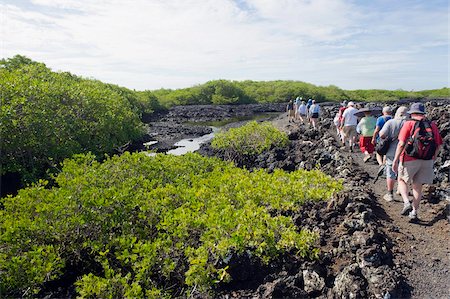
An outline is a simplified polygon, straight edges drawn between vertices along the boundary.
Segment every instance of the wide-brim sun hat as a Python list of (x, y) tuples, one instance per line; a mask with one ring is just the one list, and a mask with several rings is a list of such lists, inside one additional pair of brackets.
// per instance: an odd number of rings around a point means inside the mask
[(411, 114), (425, 114), (425, 106), (421, 103), (413, 103), (410, 108), (408, 112), (406, 113)]
[(357, 111), (354, 115), (358, 117), (363, 117), (368, 112), (370, 112), (372, 116), (377, 115), (381, 112), (381, 108), (377, 107), (366, 107)]
[(355, 116), (360, 117), (366, 116), (364, 115), (367, 113), (372, 113), (371, 109), (367, 107), (360, 109), (355, 113)]

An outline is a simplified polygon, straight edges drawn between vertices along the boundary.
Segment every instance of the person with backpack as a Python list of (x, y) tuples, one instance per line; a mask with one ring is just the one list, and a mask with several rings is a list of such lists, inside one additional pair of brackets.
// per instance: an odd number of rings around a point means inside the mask
[[(389, 106), (385, 106), (382, 110), (382, 116), (378, 117), (376, 122), (376, 126), (375, 130), (373, 134), (372, 141), (371, 141), (374, 146), (376, 146), (376, 145), (379, 141), (378, 135), (381, 130), (386, 122), (391, 119), (392, 119), (392, 108)], [(383, 165), (384, 164), (384, 160), (383, 156), (378, 153), (376, 153), (376, 158), (379, 165)]]
[(387, 149), (385, 153), (381, 153), (386, 156), (385, 168), (387, 192), (382, 198), (388, 202), (394, 201), (393, 193), (395, 182), (397, 178), (397, 174), (393, 172), (392, 167), (393, 161), (398, 143), (398, 136), (407, 116), (407, 112), (408, 108), (404, 106), (400, 106), (397, 110), (394, 118), (387, 121), (384, 125), (379, 134), (380, 138), (379, 144), (382, 143), (387, 143)]
[(307, 116), (307, 108), (305, 102), (306, 101), (301, 101), (301, 103), (298, 108), (297, 113), (298, 116), (301, 122), (304, 123)]
[[(411, 120), (406, 121), (403, 125), (398, 136), (398, 143), (393, 161), (393, 171), (398, 174), (398, 188), (401, 194), (404, 204), (401, 214), (408, 215), (411, 221), (417, 220), (418, 209), (422, 194), (422, 190), (423, 184), (432, 184), (434, 176), (434, 161), (438, 154), (443, 141), (436, 124), (425, 117), (425, 106), (421, 103), (413, 103), (408, 112), (411, 116)], [(408, 194), (408, 183), (412, 183), (413, 197), (412, 207), (409, 201)]]
[(320, 111), (320, 107), (318, 103), (317, 105), (315, 100), (313, 100), (312, 103), (311, 107), (309, 108), (310, 120), (314, 130), (315, 128), (316, 130), (316, 124), (319, 117)]
[(288, 122), (290, 123), (291, 121), (295, 123), (295, 116), (294, 103), (292, 99), (289, 99), (289, 101), (286, 107), (286, 111), (288, 114)]
[(310, 121), (310, 115), (309, 111), (312, 104), (312, 101), (314, 101), (310, 98), (309, 98), (306, 105), (307, 109), (307, 112), (308, 116), (307, 116)]

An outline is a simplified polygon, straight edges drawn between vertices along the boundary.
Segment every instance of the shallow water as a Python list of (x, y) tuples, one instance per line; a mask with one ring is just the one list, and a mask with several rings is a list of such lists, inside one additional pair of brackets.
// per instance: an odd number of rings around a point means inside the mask
[(281, 113), (279, 112), (265, 112), (267, 113), (262, 113), (254, 115), (248, 116), (239, 116), (231, 118), (229, 118), (219, 121), (196, 122), (188, 122), (188, 124), (196, 125), (200, 125), (213, 127), (217, 127), (219, 128), (232, 123), (238, 123), (236, 122), (255, 120), (270, 119), (275, 117), (279, 115)]
[(193, 152), (199, 149), (201, 145), (201, 144), (205, 143), (209, 141), (214, 137), (215, 133), (219, 131), (219, 128), (215, 127), (211, 127), (213, 131), (214, 132), (195, 138), (183, 139), (174, 144), (177, 148), (175, 149), (170, 150), (166, 153), (176, 155), (181, 155), (185, 154), (189, 152)]
[[(201, 144), (205, 143), (213, 139), (215, 135), (223, 126), (233, 123), (244, 121), (255, 120), (270, 119), (274, 117), (279, 115), (281, 113), (275, 112), (269, 112), (251, 116), (237, 117), (215, 122), (193, 122), (190, 124), (209, 126), (214, 132), (195, 138), (191, 138), (183, 139), (173, 145), (178, 148), (170, 150), (166, 152), (167, 154), (178, 155), (182, 155), (187, 153), (196, 151), (200, 148)], [(158, 141), (151, 141), (143, 145), (150, 146), (156, 144)], [(152, 156), (156, 154), (151, 152), (148, 152), (148, 155)]]

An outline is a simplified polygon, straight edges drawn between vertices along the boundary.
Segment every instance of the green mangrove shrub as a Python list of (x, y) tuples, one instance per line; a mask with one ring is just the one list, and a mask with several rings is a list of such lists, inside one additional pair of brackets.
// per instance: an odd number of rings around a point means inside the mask
[(306, 258), (317, 257), (316, 233), (297, 227), (286, 211), (294, 211), (306, 201), (325, 200), (342, 188), (341, 183), (318, 171), (296, 171), (289, 173), (277, 170), (270, 174), (263, 170), (250, 172), (216, 158), (206, 158), (194, 153), (182, 156), (160, 155), (149, 157), (142, 153), (114, 156), (100, 164), (92, 154), (75, 155), (73, 159), (64, 161), (62, 172), (55, 178), (58, 187), (46, 188), (46, 181), (42, 181), (29, 188), (20, 190), (17, 196), (3, 198), (0, 213), (0, 294), (7, 296), (36, 296), (47, 282), (68, 276), (67, 269), (82, 269), (74, 284), (80, 298), (109, 298), (140, 297), (157, 298), (185, 296), (194, 288), (203, 292), (211, 292), (216, 285), (230, 281), (229, 261), (239, 254), (248, 254), (265, 265), (280, 255), (288, 252)]
[(227, 131), (220, 132), (212, 139), (211, 146), (215, 149), (223, 151), (226, 159), (236, 162), (238, 164), (247, 158), (255, 156), (274, 147), (283, 147), (287, 145), (289, 141), (286, 133), (282, 132), (273, 126), (273, 124), (266, 122), (259, 123), (255, 121), (251, 121), (243, 126), (236, 128), (232, 128)]
[(110, 153), (122, 145), (141, 136), (143, 130), (139, 115), (138, 99), (132, 96), (132, 92), (93, 80), (80, 78), (69, 73), (59, 73), (53, 72), (43, 64), (35, 62), (21, 56), (0, 61), (0, 94), (1, 98), (0, 117), (0, 131), (2, 152), (0, 156), (1, 166), (1, 175), (9, 172), (20, 174), (25, 182), (32, 182), (42, 177), (48, 169), (76, 153), (91, 152), (100, 155)]

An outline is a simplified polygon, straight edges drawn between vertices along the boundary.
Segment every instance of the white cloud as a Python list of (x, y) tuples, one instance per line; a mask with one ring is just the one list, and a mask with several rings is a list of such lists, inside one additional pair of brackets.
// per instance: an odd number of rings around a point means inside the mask
[[(63, 70), (136, 89), (171, 88), (185, 87), (216, 78), (266, 80), (286, 79), (301, 80), (318, 84), (344, 82), (342, 88), (371, 88), (374, 76), (382, 77), (388, 72), (395, 72), (396, 68), (405, 68), (414, 71), (414, 60), (422, 59), (436, 48), (448, 45), (448, 30), (445, 36), (446, 19), (440, 10), (425, 10), (420, 7), (409, 10), (397, 10), (387, 13), (356, 5), (355, 1), (341, 0), (164, 0), (138, 0), (130, 1), (108, 0), (33, 0), (28, 5), (0, 4), (0, 11), (3, 17), (0, 33), (2, 57), (9, 57), (19, 53), (45, 63), (56, 70)], [(436, 87), (440, 78), (428, 78), (430, 87)], [(392, 80), (385, 82), (385, 88), (400, 88), (393, 86)], [(346, 74), (350, 80), (343, 80), (342, 74)], [(418, 46), (416, 38), (422, 40)]]

